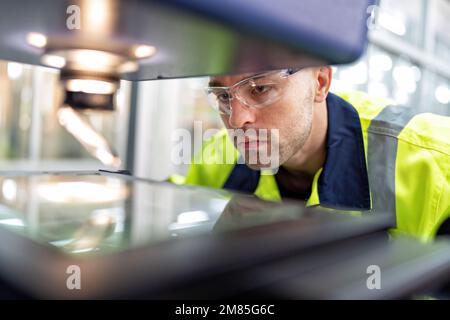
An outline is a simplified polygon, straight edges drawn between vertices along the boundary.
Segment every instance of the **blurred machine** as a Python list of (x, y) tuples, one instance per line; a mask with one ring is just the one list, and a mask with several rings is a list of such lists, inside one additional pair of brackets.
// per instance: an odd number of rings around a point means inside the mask
[[(359, 217), (307, 209), (299, 202), (276, 204), (260, 201), (250, 196), (209, 189), (176, 186), (109, 172), (8, 172), (1, 176), (0, 221), (0, 291), (3, 297), (60, 298), (225, 298), (235, 297), (318, 298), (408, 298), (442, 285), (450, 268), (450, 244), (443, 240), (424, 245), (410, 239), (389, 240), (387, 236), (392, 220), (389, 215), (374, 212)], [(85, 109), (114, 110), (114, 95), (120, 79), (143, 80), (262, 71), (282, 68), (348, 63), (357, 59), (366, 47), (369, 0), (313, 0), (291, 1), (228, 0), (224, 2), (197, 0), (144, 1), (94, 0), (61, 1), (57, 0), (26, 1), (8, 0), (0, 3), (0, 59), (59, 68), (64, 99), (61, 103), (60, 122), (75, 136), (82, 124), (76, 112)], [(78, 137), (84, 145), (112, 165), (118, 160), (100, 137), (91, 141)], [(382, 269), (381, 289), (368, 288), (367, 281), (371, 265)], [(82, 290), (70, 289), (67, 280), (73, 266), (80, 268)]]
[(318, 65), (348, 63), (358, 58), (364, 50), (367, 42), (366, 25), (369, 18), (367, 8), (371, 1), (324, 0), (319, 3), (313, 0), (295, 1), (246, 1), (230, 0), (225, 3), (197, 0), (150, 1), (140, 0), (123, 1), (119, 0), (79, 0), (71, 1), (49, 0), (40, 1), (24, 0), (18, 1), (9, 0), (1, 2), (0, 23), (0, 59), (50, 67), (59, 70), (62, 98), (58, 115), (59, 123), (83, 145), (88, 152), (107, 166), (120, 168), (121, 161), (113, 149), (82, 115), (83, 110), (111, 111), (115, 108), (114, 98), (120, 79), (135, 80), (147, 80), (249, 72)]
[(130, 1), (110, 0), (81, 0), (69, 1), (45, 0), (38, 3), (30, 0), (13, 1), (8, 0), (1, 3), (0, 58), (25, 63), (51, 66), (62, 70), (61, 79), (66, 85), (66, 89), (73, 92), (83, 91), (84, 85), (69, 80), (88, 78), (103, 81), (98, 93), (105, 94), (114, 88), (113, 83), (117, 78), (140, 80), (237, 73), (316, 65), (325, 63), (339, 64), (353, 62), (363, 53), (367, 40), (368, 8), (372, 1), (323, 0), (319, 3), (313, 0), (285, 1), (229, 0), (222, 2), (195, 0), (134, 0)]
[[(372, 213), (358, 217), (340, 212), (305, 209), (303, 202), (287, 201), (280, 203), (265, 202), (253, 196), (197, 187), (179, 186), (131, 177), (127, 175), (100, 171), (94, 172), (13, 173), (1, 177), (0, 183), (7, 192), (0, 197), (0, 242), (7, 245), (0, 246), (0, 277), (4, 284), (1, 296), (20, 298), (176, 298), (180, 299), (217, 298), (352, 299), (407, 298), (442, 285), (450, 267), (450, 244), (444, 240), (425, 245), (410, 239), (389, 240), (386, 232), (393, 222), (390, 216), (382, 213)], [(381, 269), (381, 289), (373, 290), (367, 286), (368, 268), (375, 265)], [(71, 271), (74, 266), (79, 270), (81, 290), (70, 288)]]

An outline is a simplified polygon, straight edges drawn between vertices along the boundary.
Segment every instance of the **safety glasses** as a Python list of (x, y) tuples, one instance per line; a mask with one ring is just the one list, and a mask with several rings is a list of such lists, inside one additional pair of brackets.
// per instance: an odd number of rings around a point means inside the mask
[(276, 102), (282, 96), (286, 82), (289, 76), (300, 70), (286, 69), (282, 70), (274, 71), (262, 73), (242, 80), (229, 87), (210, 87), (206, 88), (206, 92), (209, 104), (222, 115), (230, 115), (232, 110), (231, 106), (231, 102), (235, 97), (244, 105), (248, 107), (259, 108), (263, 108)]

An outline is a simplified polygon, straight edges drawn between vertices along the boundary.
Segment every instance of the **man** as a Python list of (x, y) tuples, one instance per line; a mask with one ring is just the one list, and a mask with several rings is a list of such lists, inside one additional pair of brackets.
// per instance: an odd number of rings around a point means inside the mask
[[(283, 196), (306, 200), (309, 206), (361, 211), (382, 211), (392, 213), (396, 226), (395, 232), (416, 236), (424, 240), (432, 239), (439, 231), (445, 230), (445, 221), (450, 214), (450, 118), (427, 113), (415, 114), (411, 108), (394, 106), (385, 101), (373, 99), (362, 93), (336, 95), (329, 92), (332, 76), (331, 67), (325, 66), (295, 70), (281, 70), (257, 74), (211, 77), (208, 93), (212, 105), (220, 111), (226, 129), (257, 132), (263, 129), (276, 132), (276, 143), (252, 135), (237, 143), (234, 138), (235, 153), (232, 164), (222, 161), (227, 151), (220, 150), (230, 145), (231, 141), (224, 130), (205, 143), (201, 161), (192, 164), (183, 183), (250, 192), (266, 200), (280, 200)], [(276, 149), (278, 171), (273, 174), (261, 174), (261, 169), (274, 166), (263, 165), (258, 161), (249, 162), (249, 151)], [(245, 164), (236, 163), (239, 158), (244, 159)]]

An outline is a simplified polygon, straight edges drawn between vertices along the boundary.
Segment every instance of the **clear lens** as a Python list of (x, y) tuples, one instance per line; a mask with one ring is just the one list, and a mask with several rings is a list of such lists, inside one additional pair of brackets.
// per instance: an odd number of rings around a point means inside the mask
[(207, 89), (208, 100), (210, 105), (216, 110), (225, 115), (231, 115), (231, 100), (235, 97), (242, 103), (250, 107), (260, 108), (275, 102), (281, 97), (283, 86), (287, 78), (288, 72), (287, 74), (285, 69), (284, 71), (259, 75), (240, 82), (229, 88), (213, 87)]
[(282, 87), (281, 82), (281, 78), (277, 79), (263, 78), (258, 79), (252, 79), (246, 83), (242, 83), (236, 90), (236, 97), (243, 103), (248, 106), (255, 107), (262, 107), (274, 102), (281, 97)]

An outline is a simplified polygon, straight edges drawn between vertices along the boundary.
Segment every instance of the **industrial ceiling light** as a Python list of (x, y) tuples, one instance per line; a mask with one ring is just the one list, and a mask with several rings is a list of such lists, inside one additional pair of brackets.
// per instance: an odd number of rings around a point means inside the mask
[(44, 34), (32, 32), (27, 35), (27, 42), (32, 46), (38, 48), (43, 48), (46, 46), (47, 42), (47, 38)]
[[(61, 70), (61, 74), (60, 79), (66, 92), (66, 96), (72, 93), (85, 94), (94, 94), (113, 95), (119, 87), (119, 81), (121, 74), (125, 73), (136, 72), (139, 67), (138, 61), (149, 58), (156, 54), (156, 48), (147, 44), (121, 45), (113, 45), (106, 50), (100, 46), (96, 46), (92, 41), (86, 41), (83, 48), (74, 48), (70, 40), (53, 37), (49, 37), (41, 33), (32, 32), (27, 35), (26, 40), (29, 45), (44, 51), (40, 62), (50, 67), (56, 68)], [(93, 104), (93, 109), (102, 109), (98, 104)], [(105, 106), (104, 110), (111, 110), (112, 106)], [(77, 109), (77, 105), (68, 104), (74, 108)], [(90, 101), (89, 97), (81, 100)], [(85, 104), (82, 109), (88, 108)]]
[(147, 58), (151, 56), (156, 52), (156, 48), (152, 46), (144, 45), (140, 45), (135, 47), (134, 52), (135, 57), (139, 59), (143, 58)]
[(41, 60), (45, 65), (55, 68), (57, 68), (59, 69), (64, 67), (66, 63), (65, 59), (63, 57), (47, 54), (49, 55), (44, 55)]
[(70, 79), (66, 81), (66, 87), (68, 91), (75, 92), (81, 92), (95, 94), (111, 94), (115, 92), (117, 88), (115, 83), (113, 82), (101, 80), (81, 79)]

